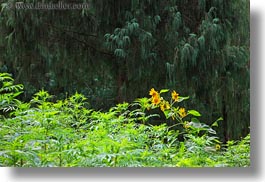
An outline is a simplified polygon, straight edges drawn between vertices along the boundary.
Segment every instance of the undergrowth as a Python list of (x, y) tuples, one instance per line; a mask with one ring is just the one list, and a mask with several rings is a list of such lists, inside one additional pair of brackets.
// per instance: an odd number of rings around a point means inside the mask
[[(77, 93), (63, 100), (51, 102), (52, 97), (48, 92), (41, 90), (35, 94), (30, 102), (23, 102), (15, 98), (22, 93), (23, 85), (14, 85), (13, 80), (9, 74), (0, 74), (0, 94), (0, 166), (29, 167), (246, 167), (250, 166), (250, 134), (240, 141), (230, 141), (224, 144), (219, 140), (214, 129), (222, 119), (218, 119), (210, 126), (198, 120), (201, 114), (197, 111), (181, 107), (181, 102), (186, 101), (189, 97), (182, 97), (175, 91), (170, 91), (166, 89), (158, 91), (151, 89), (149, 93), (150, 97), (137, 99), (132, 103), (121, 103), (104, 112), (90, 108), (87, 99), (81, 94)], [(151, 121), (158, 117), (166, 119), (164, 124), (153, 125)], [(172, 120), (175, 124), (167, 126), (166, 120)]]

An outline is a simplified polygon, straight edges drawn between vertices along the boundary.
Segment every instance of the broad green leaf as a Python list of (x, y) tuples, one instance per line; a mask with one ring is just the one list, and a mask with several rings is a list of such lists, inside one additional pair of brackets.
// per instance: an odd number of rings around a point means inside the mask
[(189, 109), (188, 114), (190, 114), (194, 116), (201, 116), (201, 115), (198, 111), (194, 110), (190, 110)]

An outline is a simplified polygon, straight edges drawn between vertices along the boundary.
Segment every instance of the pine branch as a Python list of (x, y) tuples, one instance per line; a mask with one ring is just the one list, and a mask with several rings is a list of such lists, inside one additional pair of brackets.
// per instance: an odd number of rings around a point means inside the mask
[(90, 34), (86, 34), (74, 31), (69, 30), (61, 29), (53, 25), (46, 23), (45, 23), (46, 25), (56, 29), (57, 31), (58, 32), (65, 34), (66, 36), (73, 40), (82, 44), (87, 47), (89, 47), (89, 48), (101, 53), (112, 57), (114, 56), (112, 52), (109, 52), (105, 50), (99, 48), (94, 45), (91, 44), (93, 43), (86, 41), (82, 40), (76, 37), (77, 36), (72, 36), (71, 33), (75, 33), (79, 35), (86, 35), (88, 37), (94, 37), (95, 39), (91, 41), (98, 42), (96, 38), (97, 38), (97, 35)]

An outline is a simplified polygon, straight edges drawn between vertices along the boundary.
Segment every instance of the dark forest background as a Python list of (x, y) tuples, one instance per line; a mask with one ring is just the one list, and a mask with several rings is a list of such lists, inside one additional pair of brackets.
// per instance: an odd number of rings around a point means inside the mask
[[(43, 88), (59, 99), (63, 98), (77, 91), (85, 95), (93, 108), (104, 110), (124, 101), (130, 102), (137, 98), (147, 96), (149, 90), (153, 87), (159, 90), (165, 88), (174, 89), (182, 95), (191, 97), (184, 107), (196, 109), (202, 113), (201, 121), (211, 123), (220, 117), (224, 118), (218, 133), (224, 140), (241, 138), (249, 132), (250, 116), (249, 39), (249, 0), (123, 0), (106, 0), (60, 1), (67, 3), (89, 3), (89, 8), (78, 10), (43, 10), (11, 9), (6, 6), (15, 2), (11, 0), (1, 2), (0, 27), (0, 72), (7, 72), (12, 73), (16, 83), (22, 83), (25, 87), (23, 99), (28, 101), (34, 93)], [(24, 0), (25, 3), (36, 3), (36, 0)], [(58, 1), (46, 1), (42, 2), (58, 3)]]

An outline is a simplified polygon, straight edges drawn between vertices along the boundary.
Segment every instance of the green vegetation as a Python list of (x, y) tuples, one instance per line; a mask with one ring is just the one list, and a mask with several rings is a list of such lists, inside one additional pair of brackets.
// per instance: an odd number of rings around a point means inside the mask
[[(184, 108), (183, 103), (189, 97), (181, 97), (176, 91), (164, 89), (158, 91), (151, 89), (149, 93), (150, 98), (140, 98), (131, 103), (120, 103), (105, 112), (91, 109), (87, 99), (82, 94), (76, 93), (65, 99), (52, 102), (53, 98), (48, 92), (41, 90), (35, 94), (29, 102), (22, 102), (15, 98), (22, 92), (22, 86), (14, 84), (9, 74), (0, 74), (0, 106), (1, 110), (0, 121), (0, 166), (31, 167), (84, 167), (152, 167), (250, 167), (250, 134), (240, 141), (229, 141), (225, 143), (220, 142), (214, 130), (222, 120), (221, 117), (209, 126), (199, 120), (201, 114), (195, 110)], [(158, 118), (165, 120), (163, 124), (156, 125), (151, 123)], [(172, 120), (172, 125), (165, 124), (167, 120)]]
[[(17, 8), (17, 0), (6, 0), (0, 4), (0, 166), (35, 167), (56, 166), (73, 167), (77, 166), (146, 167), (250, 167), (250, 97), (249, 10), (249, 0), (93, 0), (63, 0), (59, 3), (72, 4), (88, 3), (86, 8), (73, 10), (35, 9)], [(19, 0), (20, 7), (29, 3), (33, 6), (40, 2), (36, 0)], [(45, 4), (51, 3), (56, 4), (59, 0), (41, 0)]]

